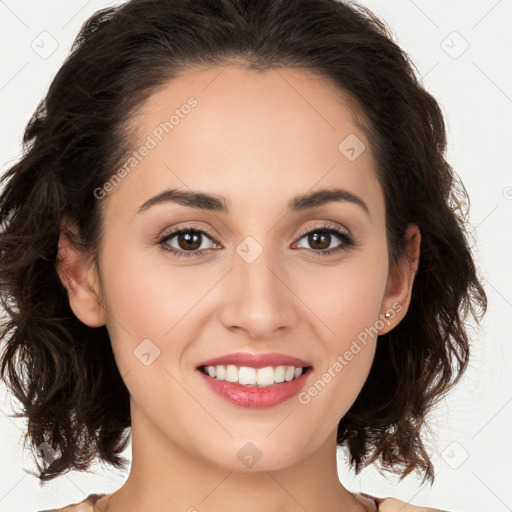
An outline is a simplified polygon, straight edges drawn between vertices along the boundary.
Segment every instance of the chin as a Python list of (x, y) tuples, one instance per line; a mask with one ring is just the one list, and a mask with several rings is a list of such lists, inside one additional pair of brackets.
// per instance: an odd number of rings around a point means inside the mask
[[(307, 454), (303, 440), (296, 443), (290, 443), (289, 437), (287, 442), (281, 442), (276, 445), (276, 440), (265, 439), (266, 434), (260, 438), (256, 436), (250, 438), (247, 436), (243, 439), (235, 439), (229, 446), (223, 447), (218, 446), (215, 454), (208, 453), (203, 455), (207, 458), (214, 464), (224, 469), (235, 472), (242, 473), (251, 473), (263, 471), (277, 471), (282, 470), (294, 465), (301, 459), (307, 455), (311, 449), (309, 449)], [(309, 448), (312, 443), (307, 443)]]

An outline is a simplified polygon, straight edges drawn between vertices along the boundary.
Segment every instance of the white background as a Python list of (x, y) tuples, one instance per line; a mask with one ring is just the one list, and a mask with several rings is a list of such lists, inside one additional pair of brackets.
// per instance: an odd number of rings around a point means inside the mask
[[(394, 496), (412, 503), (452, 511), (475, 511), (498, 512), (512, 511), (512, 443), (510, 434), (512, 425), (512, 344), (509, 320), (512, 316), (512, 274), (510, 267), (512, 247), (512, 170), (510, 154), (512, 132), (509, 121), (512, 114), (512, 0), (385, 0), (360, 0), (388, 23), (399, 43), (411, 56), (426, 87), (438, 100), (446, 116), (449, 142), (448, 159), (463, 181), (471, 197), (471, 216), (476, 256), (489, 298), (489, 310), (481, 328), (472, 335), (473, 355), (470, 368), (461, 383), (437, 409), (432, 419), (429, 447), (436, 470), (435, 485), (421, 487), (415, 475), (400, 482), (390, 475), (383, 476), (374, 468), (368, 468), (357, 477), (346, 468), (344, 451), (338, 451), (340, 479), (349, 489), (381, 496)], [(20, 155), (22, 132), (29, 118), (67, 54), (73, 39), (84, 21), (96, 10), (117, 3), (98, 0), (63, 0), (31, 1), (0, 0), (1, 65), (0, 70), (0, 172), (4, 172)], [(12, 411), (2, 385), (0, 420), (0, 512), (33, 512), (80, 501), (93, 492), (113, 492), (127, 476), (97, 465), (90, 474), (70, 473), (41, 488), (37, 479), (25, 470), (35, 470), (27, 453), (22, 450), (23, 421), (7, 416)], [(130, 457), (130, 446), (125, 455)]]

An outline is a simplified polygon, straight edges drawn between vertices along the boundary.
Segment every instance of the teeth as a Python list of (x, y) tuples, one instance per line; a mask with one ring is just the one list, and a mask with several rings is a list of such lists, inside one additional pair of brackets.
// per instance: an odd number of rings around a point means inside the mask
[(236, 365), (218, 365), (203, 367), (203, 372), (211, 377), (221, 380), (248, 386), (266, 387), (274, 384), (292, 380), (301, 376), (304, 368), (291, 366), (284, 366), (257, 368), (243, 366), (238, 368)]
[(225, 380), (229, 382), (237, 382), (239, 379), (239, 373), (235, 365), (227, 365), (226, 370)]
[[(245, 367), (241, 367), (238, 371), (238, 377), (237, 381), (243, 385), (256, 385), (258, 378), (258, 372), (255, 368)], [(235, 372), (237, 371), (236, 367), (233, 367)], [(259, 384), (263, 384), (260, 381)]]
[(278, 366), (275, 370), (274, 382), (279, 383), (284, 382), (285, 378), (285, 366)]

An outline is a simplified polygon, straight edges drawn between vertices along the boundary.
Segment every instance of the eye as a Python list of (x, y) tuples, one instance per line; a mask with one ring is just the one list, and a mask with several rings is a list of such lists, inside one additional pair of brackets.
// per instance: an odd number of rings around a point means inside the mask
[[(215, 239), (213, 235), (206, 230), (197, 227), (193, 225), (188, 225), (171, 231), (163, 235), (157, 239), (157, 243), (163, 246), (163, 249), (177, 256), (201, 256), (205, 250), (215, 248), (207, 244), (204, 246), (206, 239), (210, 240), (217, 249), (221, 247)], [(356, 245), (354, 239), (346, 232), (336, 226), (324, 225), (307, 230), (300, 235), (298, 248), (302, 248), (300, 242), (304, 237), (311, 248), (309, 250), (321, 256), (327, 256), (339, 252)], [(337, 238), (340, 242), (333, 249), (331, 246), (332, 240)]]
[[(299, 243), (304, 237), (312, 250), (322, 256), (337, 253), (349, 247), (355, 246), (355, 241), (349, 234), (336, 226), (325, 225), (310, 229), (300, 235)], [(333, 234), (334, 238), (338, 238), (341, 242), (337, 247), (331, 248), (330, 247), (333, 240)]]
[(211, 247), (205, 247), (203, 243), (205, 238), (212, 240), (214, 236), (204, 230), (191, 225), (177, 229), (165, 234), (157, 240), (157, 243), (163, 246), (164, 250), (168, 251), (177, 256), (194, 256), (201, 255), (205, 249), (213, 248)]

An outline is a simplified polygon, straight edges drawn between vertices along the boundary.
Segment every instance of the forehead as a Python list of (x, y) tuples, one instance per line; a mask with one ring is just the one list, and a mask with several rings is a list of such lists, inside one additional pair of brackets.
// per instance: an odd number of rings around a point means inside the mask
[(369, 141), (353, 115), (352, 107), (344, 94), (329, 79), (309, 71), (284, 68), (265, 71), (255, 71), (233, 66), (187, 70), (155, 91), (141, 107), (131, 121), (135, 134), (124, 166), (127, 171), (108, 202), (119, 208), (131, 209), (132, 213), (150, 196), (162, 192), (164, 188), (189, 188), (227, 197), (234, 207), (246, 205), (251, 201), (287, 205), (290, 198), (315, 188), (344, 187), (353, 193), (369, 195), (369, 202), (382, 202)]

